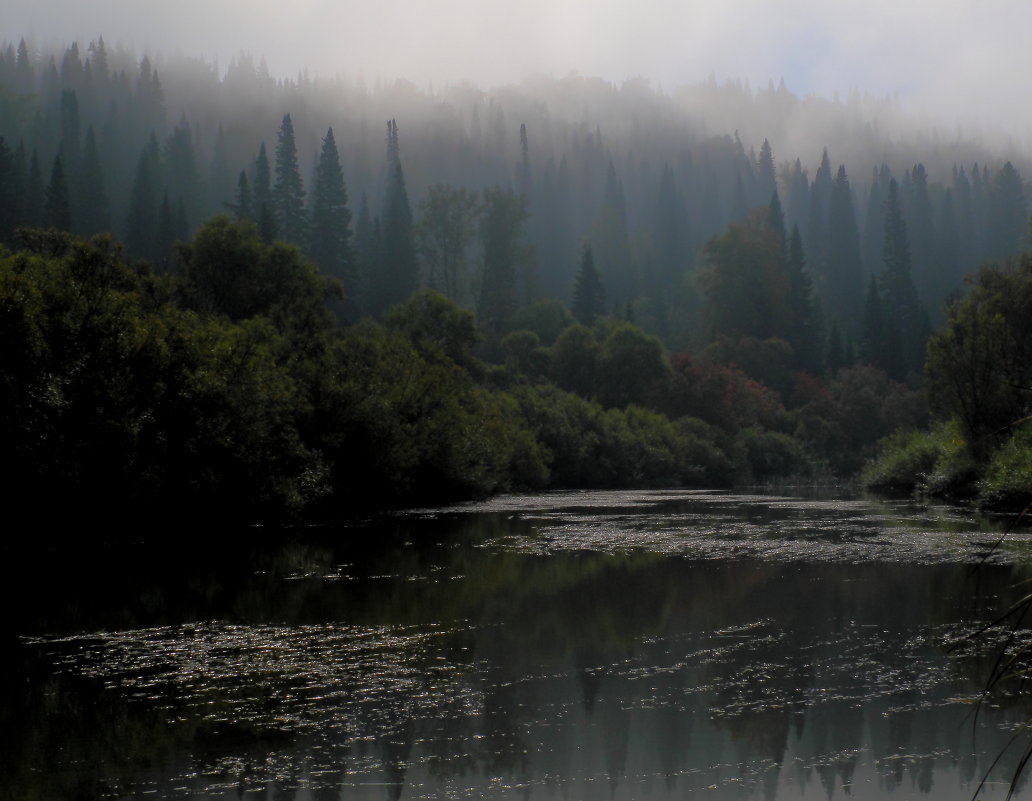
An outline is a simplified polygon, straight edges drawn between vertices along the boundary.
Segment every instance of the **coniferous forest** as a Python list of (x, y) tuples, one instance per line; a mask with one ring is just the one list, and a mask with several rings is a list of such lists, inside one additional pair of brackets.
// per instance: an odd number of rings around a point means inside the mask
[(1025, 504), (1032, 488), (1029, 357), (1032, 279), (1024, 154), (973, 138), (905, 128), (893, 103), (851, 93), (843, 102), (797, 97), (784, 86), (708, 82), (665, 93), (633, 80), (618, 86), (589, 78), (535, 79), (494, 90), (270, 75), (262, 62), (242, 54), (224, 70), (203, 61), (109, 48), (100, 37), (51, 52), (22, 40), (0, 50), (0, 414), (10, 498), (56, 514), (167, 509), (169, 518), (202, 512), (236, 520), (331, 518), (392, 506), (428, 504), (513, 489), (700, 485), (851, 478), (863, 469), (871, 485), (980, 496), (985, 503)]

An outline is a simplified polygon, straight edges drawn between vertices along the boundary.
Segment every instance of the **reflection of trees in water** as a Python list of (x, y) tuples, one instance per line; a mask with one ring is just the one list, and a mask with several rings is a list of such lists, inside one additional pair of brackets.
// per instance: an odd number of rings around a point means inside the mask
[[(940, 754), (960, 755), (960, 778), (977, 781), (980, 768), (952, 707), (932, 705), (910, 673), (937, 649), (930, 643), (901, 647), (892, 637), (914, 636), (946, 622), (975, 619), (991, 604), (981, 590), (973, 599), (963, 565), (844, 565), (718, 561), (696, 562), (654, 554), (554, 553), (546, 556), (475, 547), (486, 539), (528, 536), (534, 520), (498, 513), (423, 520), (397, 519), (378, 532), (380, 547), (360, 547), (368, 531), (316, 532), (304, 541), (198, 558), (196, 552), (151, 561), (149, 574), (127, 577), (123, 588), (78, 613), (80, 625), (214, 619), (295, 625), (327, 621), (428, 631), (433, 623), (445, 623), (429, 645), (405, 656), (406, 665), (426, 675), (424, 683), (381, 692), (368, 719), (342, 703), (338, 714), (354, 715), (362, 736), (374, 738), (352, 770), (378, 772), (391, 799), (401, 797), (415, 774), (441, 785), (461, 779), (474, 786), (486, 777), (504, 777), (525, 787), (565, 785), (571, 772), (605, 781), (616, 796), (642, 777), (655, 777), (670, 795), (733, 779), (769, 800), (791, 781), (802, 791), (817, 780), (829, 796), (850, 785), (862, 761), (873, 759), (886, 793), (911, 786), (929, 793)], [(288, 799), (303, 784), (329, 799), (340, 789), (340, 774), (305, 779), (299, 768), (317, 757), (312, 739), (240, 726), (214, 727), (185, 713), (174, 727), (151, 707), (83, 678), (61, 690), (67, 676), (54, 680), (70, 706), (55, 710), (42, 692), (2, 714), (4, 731), (26, 731), (7, 763), (40, 766), (63, 740), (84, 776), (52, 771), (45, 778), (12, 768), (23, 797), (66, 797), (93, 781), (128, 790), (137, 778), (188, 757), (207, 772), (233, 757), (242, 786), (261, 781), (272, 751), (296, 770), (286, 772), (272, 793)], [(88, 581), (78, 580), (61, 604), (87, 597)], [(1012, 573), (997, 568), (993, 591), (1007, 585)], [(465, 687), (462, 698), (450, 696), (438, 679)], [(833, 684), (848, 698), (826, 698), (818, 691)], [(272, 686), (266, 697), (271, 717), (280, 701)], [(980, 675), (979, 656), (957, 664)], [(329, 749), (341, 760), (349, 745), (344, 739)], [(875, 623), (891, 632), (868, 636), (865, 625)], [(343, 693), (354, 678), (343, 672), (336, 678)], [(101, 715), (104, 737), (90, 736), (99, 727), (91, 715)], [(99, 568), (89, 580), (106, 580)]]

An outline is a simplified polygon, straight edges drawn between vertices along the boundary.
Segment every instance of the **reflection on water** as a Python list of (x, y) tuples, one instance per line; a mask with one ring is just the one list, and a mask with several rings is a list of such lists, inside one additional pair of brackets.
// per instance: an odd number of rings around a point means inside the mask
[[(672, 492), (664, 493), (567, 493), (412, 513), (336, 531), (311, 529), (230, 547), (134, 545), (128, 550), (23, 558), (9, 584), (0, 774), (0, 796), (32, 798), (242, 798), (309, 799), (485, 798), (740, 799), (970, 797), (992, 761), (1031, 712), (1020, 696), (995, 700), (969, 716), (1003, 635), (945, 649), (1010, 603), (1026, 575), (1027, 534), (1015, 534), (972, 575), (999, 535), (993, 524), (953, 510), (907, 504)], [(982, 797), (1002, 796), (1016, 757), (1003, 758)]]

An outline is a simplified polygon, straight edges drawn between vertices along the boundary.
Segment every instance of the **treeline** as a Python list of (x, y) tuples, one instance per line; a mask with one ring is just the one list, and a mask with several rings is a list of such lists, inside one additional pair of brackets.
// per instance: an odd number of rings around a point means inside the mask
[[(142, 57), (98, 40), (53, 52), (34, 50), (25, 41), (0, 47), (0, 239), (11, 245), (18, 225), (51, 225), (84, 236), (110, 230), (132, 256), (170, 270), (176, 242), (188, 239), (205, 218), (228, 209), (257, 223), (266, 241), (289, 240), (345, 285), (345, 298), (336, 311), (347, 322), (382, 313), (422, 285), (436, 289), (504, 332), (514, 307), (547, 296), (569, 303), (582, 247), (591, 245), (609, 313), (627, 317), (674, 349), (701, 348), (712, 342), (720, 316), (704, 286), (708, 242), (778, 194), (786, 233), (796, 227), (821, 322), (810, 351), (839, 350), (875, 362), (899, 378), (915, 365), (917, 348), (895, 365), (896, 341), (910, 342), (937, 321), (942, 302), (961, 287), (961, 275), (1023, 248), (1028, 202), (1018, 167), (976, 141), (902, 131), (891, 105), (852, 95), (843, 103), (796, 97), (781, 84), (757, 91), (733, 82), (681, 88), (668, 95), (633, 81), (619, 87), (588, 79), (539, 80), (487, 92), (468, 85), (422, 90), (404, 82), (371, 86), (341, 78), (278, 80), (244, 54), (220, 74), (213, 64), (181, 58)], [(904, 223), (913, 290), (882, 277), (887, 234), (899, 242), (897, 221)], [(844, 154), (838, 166), (823, 146), (830, 142)]]
[[(4, 469), (12, 503), (37, 515), (101, 516), (112, 521), (205, 519), (260, 520), (339, 517), (394, 505), (435, 503), (509, 489), (727, 484), (856, 467), (863, 451), (904, 421), (917, 425), (923, 416), (921, 396), (871, 367), (844, 368), (826, 381), (799, 374), (787, 401), (740, 369), (686, 353), (669, 358), (659, 340), (626, 320), (604, 317), (578, 324), (562, 304), (544, 299), (517, 310), (514, 330), (492, 346), (472, 314), (433, 290), (422, 290), (388, 311), (383, 321), (341, 326), (326, 305), (341, 294), (338, 281), (320, 274), (294, 245), (263, 242), (256, 225), (219, 216), (206, 223), (189, 243), (181, 244), (175, 270), (162, 276), (133, 261), (106, 236), (85, 241), (53, 230), (22, 229), (19, 249), (0, 256), (0, 399)], [(481, 358), (495, 347), (500, 357), (494, 364)]]

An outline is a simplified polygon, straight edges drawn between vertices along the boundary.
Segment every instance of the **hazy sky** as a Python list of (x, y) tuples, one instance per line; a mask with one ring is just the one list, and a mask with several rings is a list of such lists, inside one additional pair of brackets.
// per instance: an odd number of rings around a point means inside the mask
[(417, 83), (468, 80), (486, 87), (541, 72), (559, 77), (573, 71), (617, 81), (639, 75), (668, 89), (708, 77), (748, 79), (755, 87), (782, 76), (796, 94), (846, 92), (853, 87), (938, 109), (963, 107), (996, 125), (1028, 129), (1032, 118), (1032, 45), (1032, 0), (737, 0), (369, 0), (175, 0), (3, 0), (0, 37), (15, 41), (24, 34), (41, 41), (88, 41), (98, 35), (142, 49), (157, 48), (218, 59), (223, 67), (241, 49), (265, 56), (274, 75), (291, 76), (304, 66), (319, 74), (360, 72), (368, 78), (402, 76)]

